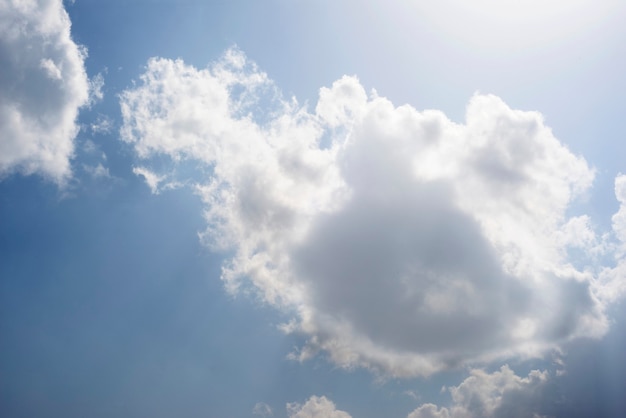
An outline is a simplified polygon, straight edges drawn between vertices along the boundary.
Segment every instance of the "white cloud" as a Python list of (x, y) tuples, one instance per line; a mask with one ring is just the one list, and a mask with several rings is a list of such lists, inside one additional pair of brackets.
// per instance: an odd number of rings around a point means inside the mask
[(0, 0), (0, 58), (2, 69), (0, 76), (0, 177), (17, 171), (26, 174), (39, 173), (62, 185), (71, 174), (70, 160), (74, 151), (73, 140), (79, 131), (76, 121), (79, 108), (89, 101), (89, 83), (84, 66), (85, 51), (73, 42), (70, 35), (70, 21), (61, 0)]
[(133, 172), (134, 174), (142, 176), (151, 190), (152, 194), (159, 194), (159, 185), (165, 178), (164, 176), (160, 176), (156, 174), (148, 169), (141, 167), (133, 167)]
[[(519, 356), (534, 357), (578, 336), (599, 337), (606, 331), (604, 288), (593, 251), (603, 247), (587, 216), (568, 216), (572, 202), (590, 188), (594, 174), (582, 157), (576, 156), (555, 138), (539, 113), (513, 110), (495, 95), (477, 95), (469, 101), (464, 124), (453, 123), (441, 111), (419, 111), (408, 105), (397, 107), (384, 97), (368, 96), (356, 77), (344, 77), (322, 90), (314, 113), (280, 97), (271, 81), (237, 50), (230, 50), (213, 66), (199, 70), (180, 61), (151, 58), (139, 84), (120, 96), (123, 116), (122, 139), (132, 144), (146, 168), (153, 157), (169, 156), (176, 164), (204, 164), (206, 177), (192, 179), (205, 204), (208, 227), (202, 237), (209, 245), (236, 249), (236, 255), (224, 265), (222, 278), (230, 292), (256, 290), (266, 302), (294, 316), (284, 330), (305, 335), (308, 343), (291, 357), (303, 360), (321, 351), (341, 367), (363, 366), (393, 376), (425, 375), (447, 368)], [(591, 256), (574, 261), (569, 258), (570, 249), (582, 249)]]
[(337, 410), (335, 404), (325, 397), (311, 396), (303, 406), (297, 403), (291, 403), (287, 404), (287, 409), (289, 418), (352, 418), (349, 414), (341, 410)]
[(168, 175), (160, 175), (151, 170), (144, 167), (133, 167), (133, 173), (139, 176), (142, 176), (153, 194), (158, 194), (164, 190), (170, 190), (178, 188), (183, 186), (183, 184), (177, 181), (168, 181)]
[(546, 407), (544, 400), (546, 396), (545, 391), (549, 377), (547, 372), (542, 372), (537, 370), (531, 371), (527, 377), (523, 378), (516, 375), (506, 364), (500, 370), (490, 374), (482, 370), (472, 370), (469, 377), (458, 386), (448, 388), (452, 398), (453, 404), (449, 407), (439, 407), (430, 403), (423, 404), (408, 415), (408, 418), (501, 418), (529, 417), (539, 418)]

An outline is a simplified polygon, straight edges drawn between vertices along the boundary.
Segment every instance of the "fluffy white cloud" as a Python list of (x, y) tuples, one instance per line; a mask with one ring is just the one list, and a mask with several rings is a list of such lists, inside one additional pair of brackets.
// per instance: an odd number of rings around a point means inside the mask
[(547, 373), (534, 370), (525, 378), (518, 377), (508, 366), (503, 366), (500, 370), (490, 374), (482, 370), (472, 370), (470, 376), (462, 382), (459, 386), (446, 388), (452, 396), (453, 405), (449, 407), (439, 407), (430, 403), (424, 404), (409, 414), (407, 418), (523, 418), (539, 418), (545, 407), (543, 403), (544, 393), (549, 377)]
[(151, 59), (138, 85), (122, 94), (122, 139), (133, 145), (145, 168), (154, 157), (161, 166), (166, 155), (184, 171), (185, 164), (204, 165), (204, 177), (195, 177), (196, 190), (205, 202), (208, 227), (201, 237), (211, 246), (236, 249), (236, 255), (224, 265), (222, 277), (229, 291), (256, 291), (267, 302), (294, 316), (284, 331), (303, 334), (308, 342), (291, 357), (305, 359), (321, 351), (342, 367), (364, 366), (392, 376), (426, 375), (450, 367), (518, 356), (535, 356), (579, 336), (599, 337), (608, 329), (602, 283), (594, 259), (571, 261), (569, 250), (602, 247), (587, 216), (568, 216), (570, 205), (591, 186), (594, 174), (583, 158), (575, 155), (554, 137), (539, 113), (513, 110), (494, 95), (477, 95), (469, 101), (464, 124), (452, 123), (441, 111), (419, 111), (408, 105), (396, 107), (388, 99), (367, 93), (355, 77), (344, 77), (322, 90), (314, 112), (281, 98), (271, 81), (237, 50), (230, 50), (213, 66), (199, 70), (178, 60)]
[(287, 404), (287, 409), (289, 418), (352, 418), (349, 414), (341, 410), (337, 410), (335, 404), (324, 396), (321, 397), (311, 396), (303, 406), (297, 403), (291, 403)]
[(70, 162), (74, 149), (73, 141), (78, 131), (76, 120), (79, 108), (88, 102), (90, 86), (84, 67), (85, 51), (73, 42), (70, 35), (70, 21), (61, 0), (0, 0), (0, 60), (2, 67), (0, 74), (0, 177), (17, 171), (26, 174), (39, 173), (61, 184), (67, 179), (71, 172)]

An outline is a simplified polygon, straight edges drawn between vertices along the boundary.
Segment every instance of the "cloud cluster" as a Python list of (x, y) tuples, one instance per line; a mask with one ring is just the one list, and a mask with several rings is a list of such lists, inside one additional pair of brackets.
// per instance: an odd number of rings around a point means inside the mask
[[(548, 372), (536, 370), (530, 371), (526, 377), (519, 377), (508, 365), (504, 365), (499, 370), (489, 373), (481, 369), (474, 369), (470, 371), (469, 376), (457, 386), (445, 387), (441, 390), (450, 393), (452, 402), (449, 406), (443, 407), (430, 403), (424, 403), (408, 414), (407, 418), (536, 418), (552, 416), (556, 409), (558, 400), (554, 399), (554, 389), (553, 382)], [(303, 405), (296, 403), (287, 403), (287, 409), (289, 418), (351, 418), (347, 412), (337, 410), (333, 402), (325, 397), (311, 396)]]
[(337, 410), (335, 404), (325, 397), (311, 396), (304, 405), (296, 403), (287, 403), (287, 409), (289, 418), (352, 418), (349, 414), (341, 410)]
[(74, 150), (73, 140), (79, 131), (76, 121), (79, 108), (87, 104), (91, 87), (84, 68), (85, 51), (72, 41), (70, 34), (70, 21), (61, 0), (0, 0), (0, 61), (2, 65), (0, 76), (0, 177), (17, 171), (26, 174), (39, 173), (58, 183), (63, 183), (71, 173), (70, 160)]
[[(207, 229), (201, 238), (215, 248), (235, 249), (235, 255), (224, 264), (222, 277), (229, 291), (255, 292), (265, 301), (293, 317), (283, 330), (304, 335), (307, 343), (291, 356), (303, 360), (323, 351), (340, 367), (366, 367), (391, 376), (427, 375), (443, 369), (519, 356), (539, 356), (576, 336), (598, 337), (607, 331), (606, 303), (621, 292), (605, 290), (621, 282), (615, 268), (597, 266), (594, 255), (611, 247), (593, 231), (589, 217), (570, 215), (573, 203), (590, 188), (595, 173), (582, 157), (575, 155), (552, 135), (539, 113), (510, 109), (498, 96), (476, 95), (468, 103), (465, 123), (453, 123), (441, 111), (419, 111), (408, 105), (397, 107), (374, 91), (369, 96), (356, 78), (345, 76), (323, 89), (313, 111), (281, 97), (272, 81), (238, 50), (228, 50), (219, 62), (200, 70), (177, 60), (151, 58), (139, 83), (121, 95), (122, 139), (134, 147), (143, 167), (135, 171), (146, 178), (154, 191), (161, 182), (177, 182), (193, 165), (195, 189), (206, 204)], [(623, 212), (614, 218), (614, 235), (623, 238)], [(569, 255), (577, 251), (590, 256), (573, 262)], [(157, 174), (165, 156), (173, 165)], [(624, 203), (621, 185), (616, 196)]]
[(472, 370), (469, 377), (464, 380), (459, 386), (447, 388), (452, 397), (453, 405), (449, 407), (439, 407), (430, 403), (422, 405), (409, 414), (407, 418), (504, 418), (527, 417), (540, 418), (545, 411), (546, 407), (544, 400), (546, 396), (544, 392), (548, 384), (548, 374), (537, 370), (531, 371), (527, 377), (523, 378), (518, 376), (507, 366), (503, 366), (500, 370), (490, 374), (482, 370)]
[[(469, 372), (469, 376), (457, 386), (443, 387), (442, 391), (450, 394), (452, 403), (444, 408), (431, 403), (424, 403), (408, 414), (407, 418), (537, 418), (553, 416), (559, 400), (554, 398), (555, 385), (548, 371), (531, 370), (526, 377), (519, 377), (508, 365), (504, 365), (499, 370), (489, 373), (481, 369), (474, 369)], [(333, 402), (325, 397), (311, 396), (305, 404), (287, 403), (287, 409), (289, 418), (351, 418), (348, 413), (337, 409)]]

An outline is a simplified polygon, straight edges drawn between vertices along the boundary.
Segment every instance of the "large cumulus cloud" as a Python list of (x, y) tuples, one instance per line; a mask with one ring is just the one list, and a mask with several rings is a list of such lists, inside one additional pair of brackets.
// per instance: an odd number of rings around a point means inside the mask
[[(374, 92), (368, 94), (356, 78), (345, 76), (323, 89), (313, 111), (281, 97), (272, 81), (238, 50), (229, 50), (216, 64), (200, 70), (179, 61), (151, 58), (139, 83), (121, 96), (123, 118), (122, 139), (133, 145), (142, 164), (162, 182), (191, 182), (206, 204), (207, 229), (201, 236), (210, 246), (235, 250), (235, 255), (224, 264), (222, 278), (230, 292), (255, 292), (265, 301), (293, 317), (283, 330), (303, 335), (307, 342), (291, 356), (302, 360), (323, 351), (340, 367), (362, 366), (393, 376), (426, 375), (446, 368), (519, 356), (534, 357), (579, 336), (599, 337), (607, 330), (606, 306), (620, 291), (606, 291), (620, 280), (615, 268), (598, 266), (593, 255), (616, 247), (594, 233), (587, 215), (570, 216), (572, 204), (590, 188), (595, 174), (583, 158), (574, 154), (553, 135), (539, 113), (512, 110), (498, 96), (476, 94), (468, 103), (465, 123), (453, 123), (441, 111), (419, 111), (408, 105), (398, 107)], [(572, 262), (570, 254), (581, 249), (590, 257)], [(182, 178), (189, 165), (199, 166), (194, 178)], [(620, 235), (621, 215), (616, 215), (615, 229)], [(173, 163), (164, 169), (163, 156)]]
[(74, 149), (73, 140), (78, 132), (76, 121), (79, 108), (89, 102), (89, 83), (84, 66), (85, 51), (72, 41), (70, 34), (70, 21), (61, 0), (0, 0), (0, 60), (2, 67), (0, 74), (0, 177), (15, 172), (21, 172), (26, 174), (39, 173), (59, 183), (66, 181), (71, 171), (70, 162)]

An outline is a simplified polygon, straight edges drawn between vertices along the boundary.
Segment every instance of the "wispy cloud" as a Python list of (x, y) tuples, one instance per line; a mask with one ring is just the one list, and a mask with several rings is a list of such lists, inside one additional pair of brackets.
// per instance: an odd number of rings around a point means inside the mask
[(95, 121), (90, 124), (89, 128), (93, 134), (108, 134), (112, 132), (114, 127), (114, 124), (113, 120), (105, 115), (98, 115)]
[(101, 164), (103, 163), (98, 163), (97, 165), (93, 166), (87, 165), (83, 165), (83, 169), (90, 175), (94, 178), (98, 179), (99, 178), (107, 178), (111, 177), (110, 174), (109, 169)]
[(105, 82), (104, 81), (104, 77), (102, 73), (98, 73), (93, 77), (89, 80), (89, 106), (93, 105), (103, 100), (104, 96), (104, 92), (103, 90)]
[(259, 403), (256, 403), (253, 409), (253, 415), (257, 415), (263, 417), (269, 417), (273, 416), (273, 412), (270, 406), (265, 403), (261, 402), (257, 402)]

